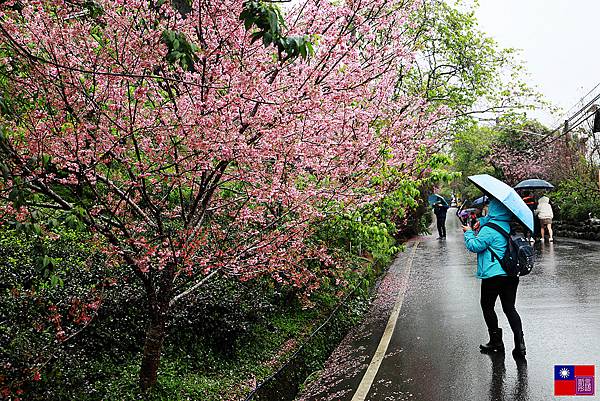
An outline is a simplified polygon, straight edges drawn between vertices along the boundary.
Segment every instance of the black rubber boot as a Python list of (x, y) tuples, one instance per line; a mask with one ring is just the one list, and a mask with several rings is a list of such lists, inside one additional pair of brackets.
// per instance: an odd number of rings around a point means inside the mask
[(512, 352), (514, 358), (525, 358), (526, 352), (526, 347), (525, 345), (523, 332), (521, 330), (521, 332), (514, 335), (515, 347)]
[(490, 338), (490, 341), (486, 344), (481, 344), (480, 347), (481, 352), (487, 353), (504, 352), (504, 345), (502, 339), (502, 329), (499, 328), (494, 330), (488, 330)]

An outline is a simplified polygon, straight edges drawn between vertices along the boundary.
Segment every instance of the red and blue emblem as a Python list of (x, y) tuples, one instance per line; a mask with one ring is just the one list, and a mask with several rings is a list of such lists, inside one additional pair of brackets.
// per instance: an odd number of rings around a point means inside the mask
[(572, 396), (595, 395), (595, 365), (554, 365), (554, 396)]

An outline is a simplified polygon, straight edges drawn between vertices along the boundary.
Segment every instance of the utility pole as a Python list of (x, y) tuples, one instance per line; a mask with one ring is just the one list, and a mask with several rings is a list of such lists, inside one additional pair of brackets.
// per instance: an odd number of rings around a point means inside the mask
[(593, 134), (600, 132), (600, 108), (596, 105), (594, 105), (591, 109), (594, 113), (594, 119), (592, 133)]
[(563, 129), (563, 133), (565, 137), (565, 142), (567, 146), (571, 141), (571, 135), (569, 131), (569, 120), (565, 120)]

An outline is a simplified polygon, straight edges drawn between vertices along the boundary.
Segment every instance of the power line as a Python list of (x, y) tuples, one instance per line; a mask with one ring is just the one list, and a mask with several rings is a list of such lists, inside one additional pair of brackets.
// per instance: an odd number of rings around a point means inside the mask
[(550, 141), (545, 144), (545, 145), (549, 145), (553, 143), (567, 134), (571, 132), (577, 128), (582, 124), (587, 121), (590, 117), (594, 116), (595, 112), (592, 113), (587, 115), (585, 115), (578, 120), (573, 126), (568, 128), (567, 130), (560, 135), (555, 137)]
[[(592, 115), (585, 115), (578, 120), (573, 126), (569, 127), (569, 123), (574, 120), (583, 112), (587, 112), (592, 105), (600, 98), (600, 94), (598, 94), (590, 101), (584, 106), (580, 108), (577, 112), (572, 115), (563, 123), (545, 136), (538, 142), (538, 145), (543, 145), (546, 140), (557, 132), (563, 128), (564, 132), (557, 136), (552, 139), (548, 144), (555, 142), (558, 139), (571, 132), (589, 118)], [(564, 130), (565, 126), (568, 129)], [(600, 82), (599, 84), (596, 86), (600, 86)]]
[(574, 119), (577, 115), (584, 111), (588, 111), (591, 106), (596, 102), (596, 100), (600, 99), (600, 94), (598, 94), (590, 101), (584, 106), (576, 113), (567, 120), (569, 122)]
[[(561, 119), (566, 115), (578, 105), (583, 103), (584, 99), (592, 93), (599, 87), (600, 87), (600, 82), (598, 82), (595, 86), (584, 95), (582, 96), (578, 102), (577, 102), (572, 106), (564, 113), (562, 115), (559, 119)], [(555, 121), (555, 125), (559, 123), (559, 121)]]

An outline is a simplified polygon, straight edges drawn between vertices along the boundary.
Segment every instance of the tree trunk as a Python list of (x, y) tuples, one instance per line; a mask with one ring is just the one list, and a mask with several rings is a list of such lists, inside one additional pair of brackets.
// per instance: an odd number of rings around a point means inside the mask
[(157, 373), (159, 366), (163, 342), (166, 334), (165, 323), (165, 316), (160, 313), (157, 317), (153, 318), (146, 332), (146, 337), (143, 352), (143, 356), (139, 378), (141, 390), (145, 393), (149, 391), (153, 387), (157, 380)]
[(140, 387), (143, 393), (147, 393), (156, 383), (162, 348), (166, 333), (166, 323), (170, 308), (169, 304), (172, 297), (175, 266), (173, 263), (168, 263), (166, 267), (162, 270), (160, 278), (160, 285), (157, 290), (153, 285), (151, 279), (145, 282), (148, 300), (148, 310), (150, 318), (150, 322), (146, 334), (142, 360), (139, 377)]

